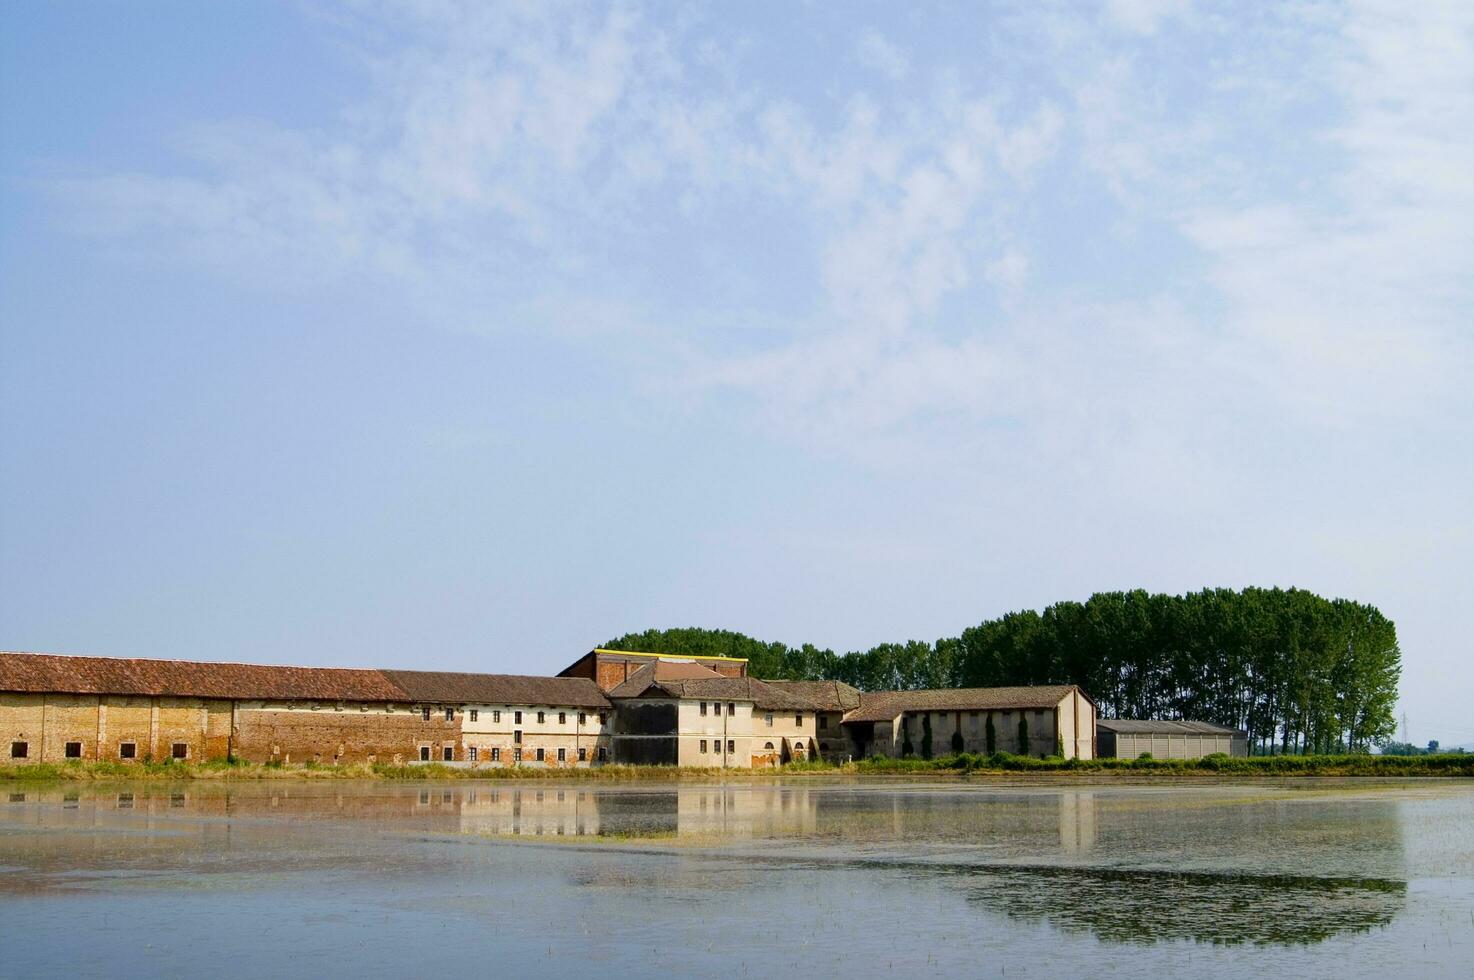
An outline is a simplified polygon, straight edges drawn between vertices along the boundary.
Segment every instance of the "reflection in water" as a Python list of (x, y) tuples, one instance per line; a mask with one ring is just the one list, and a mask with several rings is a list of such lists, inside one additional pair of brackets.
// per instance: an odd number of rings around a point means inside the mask
[(1300, 945), (1321, 942), (1336, 936), (1363, 932), (1389, 924), (1405, 904), (1406, 883), (1398, 880), (1209, 872), (1170, 872), (1045, 866), (980, 869), (972, 875), (983, 882), (969, 891), (969, 900), (1011, 918), (1046, 921), (1065, 932), (1089, 931), (1106, 942), (1145, 943), (1184, 939), (1215, 944)]
[[(1260, 789), (974, 788), (807, 783), (802, 785), (468, 784), (268, 783), (256, 784), (136, 784), (13, 790), (0, 814), (0, 896), (63, 890), (113, 891), (144, 879), (171, 888), (262, 887), (298, 876), (377, 885), (387, 876), (464, 873), (470, 860), (494, 861), (507, 850), (443, 848), (446, 838), (602, 839), (736, 863), (720, 879), (729, 894), (780, 887), (786, 876), (823, 870), (867, 876), (861, 889), (893, 901), (897, 881), (962, 882), (966, 907), (1010, 921), (1047, 923), (1061, 933), (1088, 933), (1108, 942), (1140, 944), (1187, 940), (1218, 945), (1310, 945), (1388, 925), (1407, 904), (1400, 812), (1395, 798), (1315, 801)], [(613, 895), (659, 893), (680, 883), (654, 853), (619, 859), (610, 851), (584, 860), (561, 887), (607, 886)]]

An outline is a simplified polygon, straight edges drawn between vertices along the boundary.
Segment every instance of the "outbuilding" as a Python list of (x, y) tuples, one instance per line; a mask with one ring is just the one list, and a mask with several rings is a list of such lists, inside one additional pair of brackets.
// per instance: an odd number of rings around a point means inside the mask
[(1097, 757), (1136, 758), (1147, 752), (1155, 759), (1195, 759), (1218, 753), (1239, 756), (1247, 756), (1247, 732), (1206, 722), (1189, 720), (1102, 719), (1097, 719)]

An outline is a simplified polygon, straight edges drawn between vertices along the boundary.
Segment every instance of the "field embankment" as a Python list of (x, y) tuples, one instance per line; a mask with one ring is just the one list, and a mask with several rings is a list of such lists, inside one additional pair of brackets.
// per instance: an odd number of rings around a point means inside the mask
[(238, 762), (212, 762), (198, 765), (171, 761), (146, 763), (77, 762), (0, 766), (0, 782), (51, 780), (236, 780), (321, 779), (451, 780), (466, 779), (519, 780), (565, 779), (609, 781), (660, 781), (838, 775), (863, 777), (922, 776), (985, 778), (990, 775), (1038, 774), (1128, 776), (1134, 778), (1356, 776), (1379, 777), (1474, 777), (1474, 754), (1408, 756), (1350, 755), (1296, 755), (1241, 757), (1215, 756), (1191, 760), (1123, 759), (1067, 760), (1056, 758), (1040, 759), (1000, 753), (989, 756), (963, 754), (927, 760), (878, 758), (844, 764), (800, 763), (769, 769), (732, 769), (610, 765), (593, 768), (469, 768), (436, 764), (268, 765)]

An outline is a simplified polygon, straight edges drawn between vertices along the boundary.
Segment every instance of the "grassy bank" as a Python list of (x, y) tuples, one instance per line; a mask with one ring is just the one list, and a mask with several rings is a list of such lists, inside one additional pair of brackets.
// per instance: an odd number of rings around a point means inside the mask
[(963, 754), (929, 760), (874, 758), (850, 764), (842, 769), (858, 774), (995, 773), (1088, 773), (1173, 776), (1204, 775), (1235, 776), (1474, 776), (1474, 753), (1414, 756), (1344, 755), (1300, 755), (1233, 757), (1218, 755), (1189, 760), (1104, 758), (1091, 760), (1042, 759), (998, 753), (990, 756)]
[(775, 769), (758, 770), (610, 765), (592, 768), (460, 768), (435, 764), (269, 765), (220, 761), (196, 765), (171, 761), (124, 764), (116, 762), (72, 762), (0, 767), (0, 781), (80, 780), (226, 780), (327, 779), (450, 780), (471, 779), (520, 780), (562, 779), (607, 781), (622, 780), (662, 781), (746, 778), (760, 780), (780, 776), (815, 775), (981, 777), (1018, 774), (1055, 774), (1146, 777), (1223, 776), (1229, 777), (1360, 776), (1474, 777), (1474, 755), (1378, 756), (1373, 755), (1232, 757), (1214, 756), (1196, 760), (1114, 759), (1083, 760), (1039, 759), (1000, 753), (989, 756), (963, 754), (934, 759), (870, 759), (837, 766), (819, 762), (797, 763)]

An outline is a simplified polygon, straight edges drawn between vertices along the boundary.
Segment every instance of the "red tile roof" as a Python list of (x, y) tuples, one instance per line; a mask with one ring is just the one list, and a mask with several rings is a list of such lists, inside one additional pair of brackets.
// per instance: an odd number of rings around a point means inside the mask
[(891, 721), (904, 712), (929, 711), (1043, 709), (1053, 708), (1072, 692), (1080, 691), (1075, 685), (1045, 686), (869, 692), (861, 693), (859, 706), (842, 717), (844, 723)]

